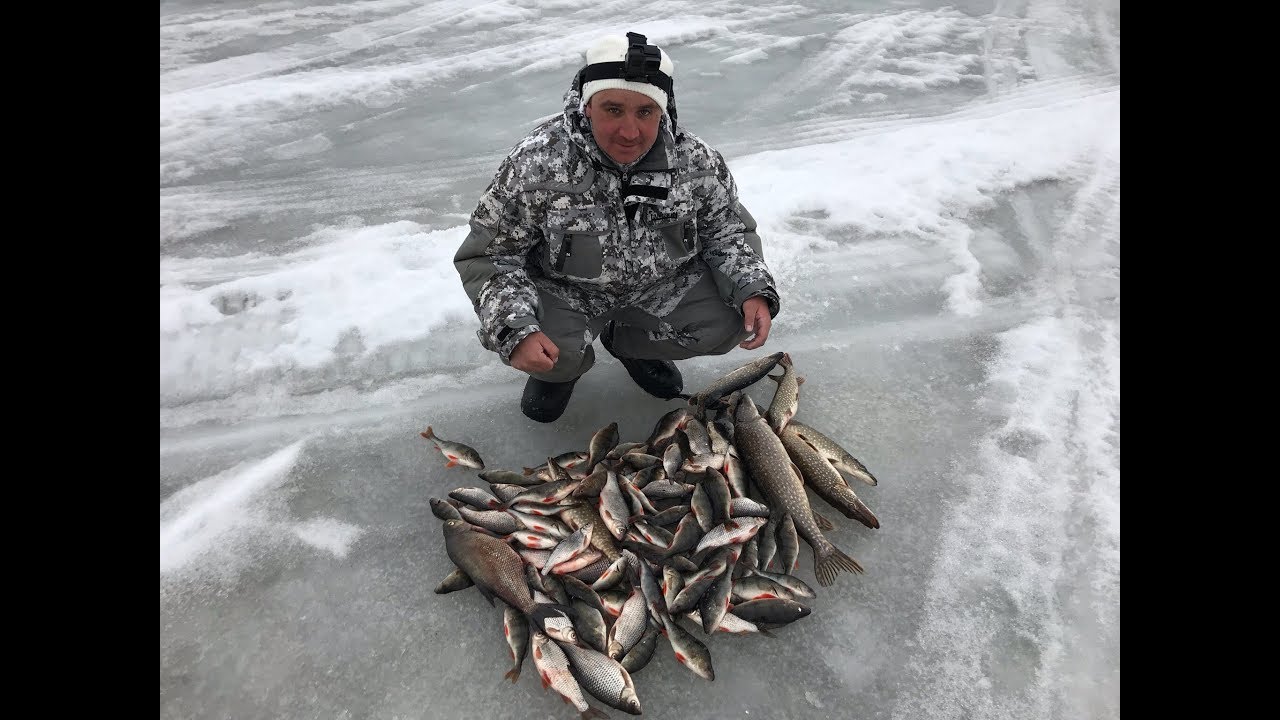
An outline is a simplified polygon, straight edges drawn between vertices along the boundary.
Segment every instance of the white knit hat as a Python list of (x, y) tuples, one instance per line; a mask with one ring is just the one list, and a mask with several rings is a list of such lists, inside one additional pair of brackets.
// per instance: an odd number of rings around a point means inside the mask
[[(645, 95), (656, 101), (664, 114), (667, 110), (668, 96), (666, 91), (657, 85), (642, 81), (627, 80), (620, 76), (601, 79), (596, 79), (585, 82), (581, 90), (583, 107), (587, 104), (592, 95), (602, 90), (613, 89), (622, 89), (634, 91)], [(591, 71), (593, 65), (604, 63), (620, 63), (626, 60), (629, 44), (627, 36), (611, 35), (602, 38), (586, 51), (587, 72)], [(660, 56), (659, 70), (669, 78), (673, 80), (674, 64), (665, 51), (659, 48)]]

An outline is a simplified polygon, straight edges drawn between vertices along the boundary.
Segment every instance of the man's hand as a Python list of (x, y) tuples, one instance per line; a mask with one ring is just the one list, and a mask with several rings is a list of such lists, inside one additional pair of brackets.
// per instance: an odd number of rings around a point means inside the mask
[(537, 331), (523, 338), (513, 351), (510, 357), (510, 366), (527, 373), (543, 373), (551, 371), (558, 359), (559, 353), (558, 347), (542, 331)]
[(763, 297), (755, 296), (745, 301), (742, 307), (744, 318), (744, 328), (749, 332), (754, 332), (754, 337), (750, 337), (738, 346), (743, 349), (754, 349), (764, 345), (770, 332), (771, 320), (768, 303)]

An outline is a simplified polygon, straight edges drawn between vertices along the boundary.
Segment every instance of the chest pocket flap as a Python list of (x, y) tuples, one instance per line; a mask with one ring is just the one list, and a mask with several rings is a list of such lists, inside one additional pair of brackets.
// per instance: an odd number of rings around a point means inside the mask
[(548, 209), (544, 228), (548, 253), (547, 262), (549, 269), (557, 273), (582, 278), (594, 279), (601, 275), (603, 260), (603, 244), (611, 233), (610, 216), (602, 207), (580, 207), (565, 209)]
[(681, 259), (698, 251), (698, 241), (696, 215), (691, 208), (677, 208), (672, 211), (654, 213), (649, 224), (664, 240), (668, 255), (674, 259)]

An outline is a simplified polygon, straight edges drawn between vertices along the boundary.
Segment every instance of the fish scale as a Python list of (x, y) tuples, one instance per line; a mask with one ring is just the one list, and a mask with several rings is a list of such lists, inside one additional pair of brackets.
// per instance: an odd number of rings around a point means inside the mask
[(581, 687), (593, 696), (612, 707), (635, 715), (641, 714), (641, 707), (629, 674), (619, 662), (593, 650), (572, 645), (560, 643), (560, 646), (569, 660), (571, 671)]
[(617, 560), (620, 556), (620, 550), (596, 509), (583, 502), (578, 502), (571, 505), (563, 506), (560, 511), (560, 518), (575, 531), (589, 524), (595, 525), (591, 538), (591, 546), (600, 551), (608, 561), (612, 562)]
[(532, 637), (533, 657), (540, 676), (543, 687), (554, 690), (579, 711), (583, 720), (594, 717), (607, 718), (605, 714), (589, 706), (578, 683), (572, 674), (568, 657), (560, 647), (544, 634), (535, 632)]
[(517, 682), (529, 644), (529, 627), (527, 619), (524, 614), (509, 606), (504, 606), (504, 635), (511, 651), (514, 667), (503, 676), (513, 683)]
[(520, 555), (504, 541), (475, 531), (463, 520), (451, 520), (444, 523), (446, 552), (457, 567), (467, 574), (477, 586), (489, 596), (497, 596), (508, 604), (527, 615), (533, 611), (535, 604), (525, 581), (524, 566)]
[(638, 641), (643, 633), (647, 621), (646, 600), (641, 588), (637, 586), (633, 590), (616, 621), (610, 629), (608, 647), (608, 656), (614, 659), (620, 659)]

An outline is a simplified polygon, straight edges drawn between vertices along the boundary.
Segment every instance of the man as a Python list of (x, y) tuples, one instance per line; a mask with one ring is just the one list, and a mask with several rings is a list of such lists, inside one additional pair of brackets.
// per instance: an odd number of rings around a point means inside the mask
[(678, 125), (672, 82), (674, 66), (667, 54), (638, 33), (603, 38), (586, 52), (586, 65), (578, 72), (564, 98), (564, 113), (536, 127), (505, 159), (471, 217), (470, 231), (453, 260), (480, 320), (479, 340), (509, 365), (529, 374), (521, 404), (524, 414), (538, 422), (553, 422), (564, 412), (576, 381), (594, 364), (593, 340), (598, 336), (644, 391), (663, 399), (679, 397), (684, 383), (672, 360), (763, 346), (781, 302), (764, 258), (754, 219), (738, 201), (736, 185), (721, 154)]

